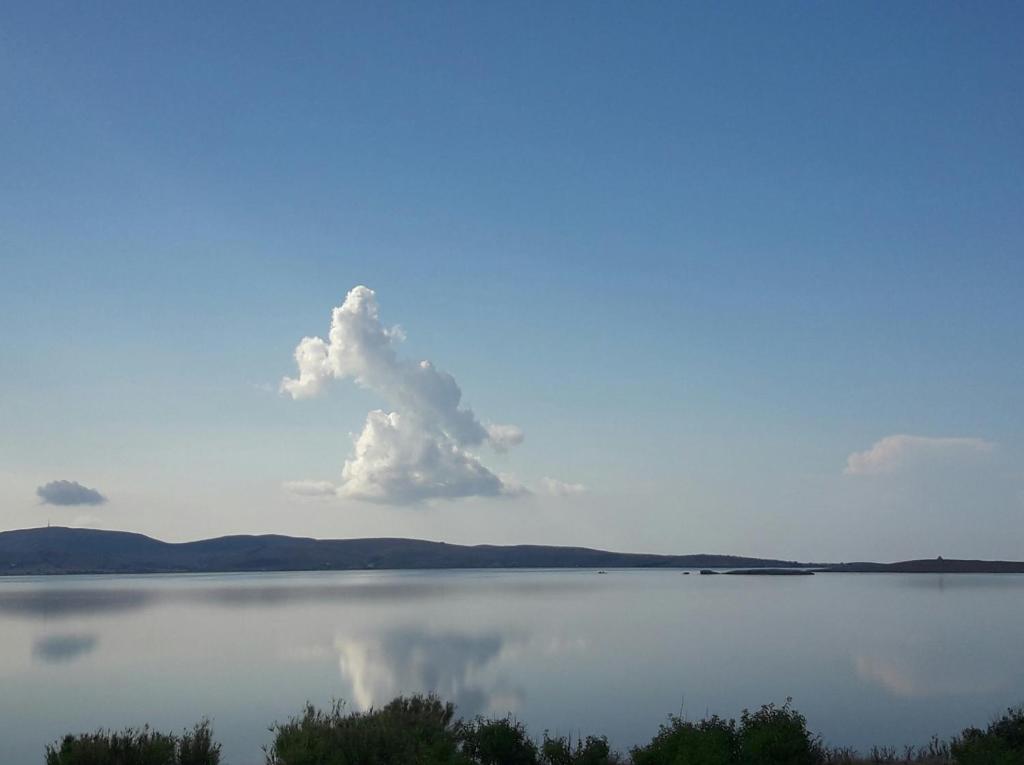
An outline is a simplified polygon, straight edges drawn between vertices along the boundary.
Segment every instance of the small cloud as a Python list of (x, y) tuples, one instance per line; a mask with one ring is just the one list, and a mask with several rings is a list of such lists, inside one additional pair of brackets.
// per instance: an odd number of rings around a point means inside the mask
[(503, 487), (502, 496), (508, 498), (512, 498), (529, 496), (533, 493), (528, 486), (518, 479), (515, 475), (507, 473), (499, 473), (498, 477), (502, 483)]
[(844, 473), (848, 475), (868, 475), (889, 474), (928, 462), (955, 460), (974, 457), (992, 452), (995, 447), (994, 443), (979, 438), (967, 437), (944, 437), (938, 438), (900, 434), (888, 436), (876, 442), (866, 451), (852, 453), (848, 457)]
[(267, 394), (274, 394), (278, 393), (278, 386), (268, 382), (255, 382), (249, 381), (248, 386), (253, 390)]
[(549, 495), (561, 497), (579, 495), (587, 492), (588, 488), (584, 484), (578, 483), (571, 483), (548, 477), (543, 477), (540, 482), (543, 489)]
[(62, 506), (91, 505), (100, 505), (107, 501), (106, 497), (95, 489), (86, 487), (74, 481), (58, 480), (46, 484), (37, 488), (36, 493), (41, 499), (43, 504)]
[(491, 424), (486, 427), (489, 442), (494, 450), (500, 452), (505, 452), (509, 447), (516, 446), (522, 443), (524, 439), (524, 435), (523, 431), (520, 427), (513, 425), (507, 425)]
[(301, 480), (299, 481), (290, 481), (282, 483), (282, 488), (287, 492), (298, 495), (314, 497), (333, 496), (337, 495), (337, 488), (333, 483), (326, 481), (317, 481)]

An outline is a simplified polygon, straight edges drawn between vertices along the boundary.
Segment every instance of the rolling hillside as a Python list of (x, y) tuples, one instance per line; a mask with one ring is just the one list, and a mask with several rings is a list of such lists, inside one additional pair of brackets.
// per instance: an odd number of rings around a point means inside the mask
[(723, 567), (798, 566), (796, 562), (721, 555), (689, 555), (677, 556), (621, 553), (575, 547), (522, 545), (514, 546), (466, 546), (419, 540), (394, 538), (323, 540), (272, 535), (254, 536), (233, 536), (183, 543), (167, 543), (136, 533), (55, 527), (0, 532), (0, 573), (7, 575), (89, 573), (139, 573), (386, 569), (497, 568)]

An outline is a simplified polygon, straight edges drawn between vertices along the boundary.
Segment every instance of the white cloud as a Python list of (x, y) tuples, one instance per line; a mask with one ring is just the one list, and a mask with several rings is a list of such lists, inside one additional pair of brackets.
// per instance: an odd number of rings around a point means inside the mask
[(298, 495), (315, 497), (324, 496), (334, 496), (337, 492), (337, 488), (333, 483), (326, 481), (317, 481), (302, 480), (298, 481), (287, 481), (282, 484), (282, 488), (287, 492)]
[(528, 486), (511, 473), (498, 473), (503, 486), (502, 495), (510, 497), (517, 497), (528, 496), (533, 493)]
[[(523, 441), (523, 432), (515, 425), (483, 425), (471, 409), (460, 406), (462, 393), (454, 378), (426, 360), (414, 362), (398, 358), (395, 346), (405, 337), (401, 329), (381, 324), (374, 290), (359, 285), (350, 291), (342, 305), (334, 309), (328, 339), (304, 337), (294, 352), (299, 376), (282, 380), (281, 390), (296, 400), (320, 395), (332, 380), (349, 380), (382, 396), (394, 410), (369, 412), (362, 432), (355, 439), (355, 454), (345, 462), (340, 485), (331, 488), (344, 497), (391, 504), (409, 504), (432, 498), (452, 498), (470, 496), (493, 496), (510, 493), (499, 477), (487, 469), (468, 448), (487, 443), (498, 452)], [(316, 481), (314, 493), (329, 493), (325, 485)], [(309, 482), (298, 482), (304, 493), (310, 493)]]
[(484, 467), (475, 457), (459, 447), (455, 441), (444, 434), (425, 427), (412, 416), (375, 410), (368, 414), (365, 428), (356, 440), (354, 457), (345, 462), (339, 494), (352, 498), (382, 503), (403, 504), (436, 497), (451, 498), (467, 496), (495, 496), (503, 493), (504, 486), (499, 478)]
[(872, 475), (892, 473), (928, 462), (943, 461), (974, 457), (991, 452), (995, 445), (980, 438), (962, 437), (949, 437), (937, 438), (902, 434), (888, 436), (874, 443), (868, 450), (849, 454), (844, 472), (849, 475)]
[(75, 481), (57, 480), (36, 488), (36, 494), (41, 500), (43, 504), (62, 506), (95, 505), (103, 504), (107, 501), (106, 497), (95, 489), (86, 487)]
[(548, 477), (543, 477), (540, 482), (545, 492), (553, 496), (563, 497), (582, 494), (588, 491), (587, 487), (580, 483), (570, 483)]
[(496, 451), (504, 452), (510, 447), (518, 445), (522, 443), (524, 439), (524, 433), (520, 427), (513, 425), (499, 425), (493, 424), (486, 427), (489, 441)]

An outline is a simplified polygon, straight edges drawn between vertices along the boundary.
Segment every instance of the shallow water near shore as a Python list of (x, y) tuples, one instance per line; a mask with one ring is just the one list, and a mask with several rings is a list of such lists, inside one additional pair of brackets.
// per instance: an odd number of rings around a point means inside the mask
[(307, 700), (322, 706), (337, 698), (356, 708), (379, 705), (402, 693), (433, 691), (457, 704), (460, 716), (515, 714), (534, 735), (605, 733), (620, 750), (650, 738), (668, 713), (738, 715), (741, 709), (788, 697), (829, 744), (860, 747), (924, 743), (932, 735), (949, 737), (969, 725), (982, 725), (1009, 706), (1024, 703), (1024, 575), (821, 574), (810, 577), (684, 577), (679, 570), (609, 570), (601, 577), (591, 570), (434, 571), (0, 578), (0, 763), (41, 763), (44, 746), (64, 733), (148, 723), (159, 729), (179, 729), (209, 716), (230, 765), (260, 764), (270, 724), (298, 713)]

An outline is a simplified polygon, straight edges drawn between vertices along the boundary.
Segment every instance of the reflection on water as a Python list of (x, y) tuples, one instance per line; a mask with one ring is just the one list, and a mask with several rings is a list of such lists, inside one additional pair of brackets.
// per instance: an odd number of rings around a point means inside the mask
[(50, 589), (50, 587), (6, 589), (0, 579), (0, 616), (11, 615), (43, 619), (57, 619), (82, 615), (98, 617), (141, 608), (153, 602), (155, 594), (142, 590), (110, 589)]
[(1008, 688), (1012, 677), (1005, 672), (1005, 668), (995, 667), (988, 661), (949, 662), (950, 657), (941, 653), (924, 652), (912, 654), (901, 654), (886, 658), (859, 656), (855, 659), (856, 670), (860, 677), (883, 688), (893, 696), (911, 699), (922, 699), (931, 697), (986, 693)]
[(609, 571), (571, 571), (374, 572), (118, 577), (49, 577), (0, 579), (0, 721), (0, 763), (39, 761), (44, 745), (65, 732), (150, 723), (162, 729), (179, 729), (204, 716), (212, 717), (229, 765), (259, 764), (269, 724), (298, 713), (307, 701), (323, 706), (338, 698), (356, 709), (383, 704), (400, 693), (433, 692), (457, 704), (461, 716), (513, 712), (534, 732), (605, 733), (622, 749), (651, 737), (667, 713), (737, 715), (742, 708), (791, 697), (814, 729), (835, 745), (901, 745), (952, 734), (1024, 699), (1024, 670), (1018, 651), (1024, 640), (1024, 576), (826, 575), (805, 578), (683, 577), (672, 571)]
[(366, 600), (375, 602), (408, 600), (414, 598), (443, 596), (446, 589), (442, 583), (431, 583), (420, 585), (398, 582), (360, 582), (349, 584), (308, 584), (304, 586), (289, 585), (212, 587), (199, 590), (175, 593), (179, 599), (196, 603), (207, 602), (229, 608), (247, 608), (281, 604), (316, 603), (327, 604)]
[(414, 627), (403, 627), (372, 636), (338, 638), (335, 644), (342, 676), (351, 688), (351, 700), (362, 709), (379, 706), (404, 692), (434, 693), (456, 704), (463, 715), (474, 715), (486, 712), (504, 713), (515, 710), (522, 698), (522, 693), (488, 671), (500, 655), (506, 640), (498, 633), (475, 634), (453, 632), (433, 633)]
[[(207, 586), (176, 592), (168, 595), (182, 601), (200, 603), (205, 601), (228, 607), (256, 607), (275, 604), (320, 603), (326, 604), (365, 601), (377, 602), (419, 600), (426, 598), (441, 599), (456, 590), (454, 583), (435, 573), (421, 579), (405, 572), (393, 574), (399, 579), (393, 580), (375, 578), (359, 573), (349, 574), (353, 580), (324, 583), (309, 580), (297, 585), (285, 579), (269, 584), (255, 584), (248, 578), (240, 578), (229, 586)], [(543, 583), (506, 581), (485, 578), (476, 584), (479, 592), (490, 591), (504, 595), (521, 595), (583, 592), (594, 589), (595, 583), (588, 580)]]
[(39, 638), (33, 643), (32, 655), (45, 662), (54, 663), (66, 662), (74, 660), (94, 650), (97, 644), (97, 639), (95, 635), (68, 634), (57, 634)]
[[(451, 583), (436, 575), (418, 579), (406, 573), (397, 573), (395, 582), (372, 577), (353, 571), (351, 581), (317, 582), (314, 575), (304, 575), (298, 584), (292, 580), (295, 575), (275, 573), (256, 575), (247, 574), (114, 577), (83, 577), (72, 587), (50, 585), (77, 579), (73, 577), (28, 577), (0, 578), (0, 615), (13, 615), (48, 619), (84, 615), (99, 617), (118, 612), (172, 604), (210, 604), (226, 608), (253, 608), (304, 603), (339, 604), (362, 601), (380, 602), (443, 597), (452, 589)], [(597, 583), (585, 579), (561, 582), (500, 582), (491, 576), (480, 581), (480, 591), (488, 590), (507, 595), (551, 595), (557, 593), (569, 594), (592, 591)], [(138, 585), (133, 589), (124, 588), (119, 582), (127, 578)], [(267, 581), (254, 581), (254, 577), (265, 577)], [(164, 586), (170, 581), (182, 586)]]

